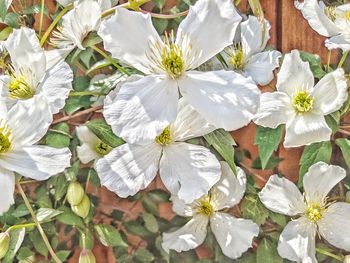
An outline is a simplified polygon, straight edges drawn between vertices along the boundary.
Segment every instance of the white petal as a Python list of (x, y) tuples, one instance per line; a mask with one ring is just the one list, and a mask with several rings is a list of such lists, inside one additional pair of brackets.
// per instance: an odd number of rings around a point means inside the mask
[(77, 146), (77, 153), (78, 157), (83, 164), (86, 164), (93, 160), (95, 160), (101, 158), (101, 157), (90, 144), (84, 143), (80, 146)]
[(282, 124), (286, 123), (295, 116), (295, 112), (293, 108), (291, 103), (291, 99), (286, 93), (282, 92), (266, 92), (261, 95), (260, 100), (260, 107), (257, 113), (254, 117), (254, 122), (259, 125), (264, 127), (275, 128)]
[(250, 220), (236, 218), (228, 214), (219, 212), (210, 218), (210, 222), (211, 228), (222, 250), (223, 254), (230, 258), (235, 259), (239, 257), (252, 246), (253, 238), (258, 236), (259, 232), (259, 228), (257, 224)]
[(215, 206), (216, 210), (219, 210), (232, 207), (240, 202), (245, 192), (246, 188), (246, 176), (243, 170), (239, 167), (237, 167), (237, 175), (234, 174), (232, 170), (226, 162), (220, 161), (222, 174), (219, 182), (216, 183), (214, 187), (210, 191), (215, 199)]
[(197, 247), (203, 243), (207, 234), (208, 217), (200, 216), (195, 216), (185, 225), (176, 231), (169, 233), (163, 233), (163, 239), (162, 246), (165, 251), (169, 253), (170, 249), (174, 250), (178, 252), (187, 251), (193, 249)]
[(8, 9), (12, 3), (12, 0), (5, 0), (5, 4), (7, 8)]
[(330, 39), (326, 39), (325, 44), (326, 47), (331, 50), (334, 49), (338, 49), (338, 48), (342, 49), (343, 52), (348, 52), (350, 49), (350, 35), (346, 34), (341, 34), (331, 37)]
[(175, 213), (181, 216), (185, 217), (189, 217), (193, 216), (193, 212), (191, 204), (187, 204), (181, 199), (177, 196), (176, 195), (172, 195), (170, 199), (172, 202), (172, 208)]
[(65, 60), (66, 58), (74, 48), (74, 44), (70, 46), (65, 48), (58, 48), (50, 50), (45, 51), (45, 55), (47, 64), (46, 66), (47, 70), (51, 68), (57, 64), (58, 63)]
[(9, 82), (9, 77), (7, 76), (0, 76), (0, 120), (7, 120), (8, 118), (8, 113), (7, 100), (8, 102), (7, 93), (8, 89), (6, 88), (4, 84)]
[(281, 53), (278, 51), (267, 51), (265, 52), (257, 53), (250, 58), (248, 64), (244, 66), (244, 71), (245, 75), (250, 76), (257, 84), (262, 85), (267, 85), (272, 81), (274, 77), (273, 72), (279, 65), (279, 58), (281, 57)]
[(92, 145), (90, 146), (94, 146), (101, 141), (100, 140), (87, 126), (82, 125), (77, 127), (76, 126), (76, 131), (78, 139), (83, 143), (86, 143)]
[(346, 177), (346, 171), (339, 166), (329, 165), (323, 162), (319, 162), (314, 164), (309, 168), (307, 173), (304, 175), (303, 180), (304, 191), (306, 195), (307, 200), (314, 203), (321, 203), (335, 185), (339, 183), (343, 179)]
[(292, 261), (296, 261), (302, 263), (317, 263), (315, 256), (315, 241), (316, 229), (315, 225), (311, 223), (305, 218), (301, 217), (302, 218), (289, 222), (282, 232), (279, 239), (278, 248), (278, 252), (281, 257), (288, 259)]
[(157, 173), (159, 164), (159, 160), (162, 152), (160, 147), (158, 145), (154, 144), (142, 146), (124, 144), (114, 149), (107, 155), (97, 161), (96, 166), (96, 170), (101, 180), (101, 184), (106, 187), (111, 191), (115, 192), (119, 196), (123, 198), (134, 195), (139, 191), (147, 187), (149, 184), (155, 177)]
[(13, 197), (15, 189), (15, 175), (11, 171), (4, 169), (0, 168), (1, 187), (0, 196), (1, 201), (0, 208), (0, 215), (1, 215), (9, 209), (12, 204), (14, 204), (14, 197)]
[(175, 121), (177, 113), (178, 101), (178, 91), (176, 82), (169, 79), (162, 79), (155, 76), (147, 76), (137, 81), (124, 84), (118, 94), (113, 104), (107, 103), (105, 105), (103, 113), (106, 120), (112, 127), (114, 133), (130, 143), (141, 142), (153, 142), (156, 136), (160, 134), (169, 124)]
[(212, 153), (206, 147), (180, 142), (175, 142), (163, 148), (163, 155), (160, 164), (160, 175), (164, 184), (171, 193), (175, 195), (177, 194), (179, 198), (184, 200), (186, 203), (190, 203), (208, 193), (209, 189), (220, 179), (220, 163)]
[(190, 57), (184, 58), (188, 62), (192, 62), (189, 69), (194, 69), (196, 68), (214, 56), (232, 43), (236, 30), (242, 18), (238, 13), (230, 0), (199, 0), (195, 5), (190, 7), (189, 15), (181, 22), (177, 32), (176, 43), (180, 45), (184, 53), (189, 48)]
[(304, 0), (303, 3), (299, 3), (299, 1), (295, 1), (295, 5), (302, 13), (304, 17), (312, 28), (321, 35), (328, 37), (335, 35), (339, 33), (339, 29), (336, 26), (326, 15), (324, 9), (324, 3), (321, 7), (320, 5), (321, 1), (315, 0)]
[(328, 126), (325, 120), (324, 116), (317, 115), (312, 113), (313, 112), (309, 112), (302, 115), (296, 115), (294, 119), (287, 123), (286, 128), (286, 133), (284, 143), (284, 147), (297, 147), (311, 144), (317, 142), (325, 141), (329, 140), (332, 132)]
[(14, 138), (14, 144), (19, 146), (20, 145), (30, 145), (38, 142), (46, 133), (52, 121), (52, 114), (48, 109), (48, 105), (46, 99), (40, 95), (36, 95), (31, 99), (17, 102), (11, 109), (8, 113), (8, 124), (11, 129), (11, 133)]
[(38, 92), (39, 92), (45, 96), (49, 104), (50, 109), (53, 115), (59, 112), (59, 110), (63, 108), (65, 104), (65, 101), (68, 97), (69, 93), (72, 89), (73, 73), (69, 65), (65, 62), (61, 61), (46, 72), (44, 79), (41, 82), (38, 88)]
[(111, 0), (97, 0), (98, 4), (99, 4), (102, 11), (104, 11), (111, 8), (112, 6)]
[(154, 63), (148, 59), (148, 54), (151, 54), (151, 49), (150, 47), (151, 41), (163, 44), (157, 32), (153, 26), (150, 15), (146, 15), (139, 12), (130, 11), (122, 7), (119, 8), (117, 8), (116, 13), (109, 18), (102, 22), (98, 33), (103, 40), (105, 49), (111, 53), (114, 58), (120, 59), (146, 74), (151, 73), (149, 65)]
[(350, 250), (350, 204), (341, 202), (330, 205), (324, 213), (322, 218), (317, 222), (319, 229), (320, 234), (331, 244), (336, 247), (343, 249), (349, 252)]
[(260, 95), (260, 91), (252, 80), (232, 71), (199, 72), (195, 71), (191, 71), (179, 80), (179, 86), (182, 94), (191, 105), (205, 118), (212, 124), (218, 128), (223, 128), (230, 131), (238, 129), (246, 125), (250, 122), (257, 111), (259, 105)]
[(46, 60), (45, 56), (44, 51), (40, 46), (39, 41), (34, 30), (24, 27), (19, 28), (21, 29), (14, 29), (13, 32), (4, 43), (5, 47), (9, 53), (12, 62), (17, 73), (21, 69), (30, 70), (32, 74), (30, 82), (32, 82), (35, 86), (40, 80), (45, 73), (46, 65)]
[(267, 42), (270, 38), (269, 31), (271, 27), (269, 23), (265, 18), (264, 23), (265, 29), (264, 40), (263, 37), (263, 33), (262, 26), (258, 20), (256, 16), (249, 16), (248, 20), (241, 23), (241, 42), (242, 46), (245, 56), (250, 57), (255, 54), (264, 50), (266, 46)]
[(281, 68), (278, 74), (277, 82), (276, 86), (277, 90), (287, 93), (291, 98), (295, 93), (296, 91), (301, 90), (311, 90), (314, 85), (314, 77), (312, 73), (308, 62), (303, 62), (300, 57), (298, 50), (292, 50), (291, 53), (285, 54), (283, 62)]
[(205, 119), (182, 97), (179, 101), (178, 109), (178, 113), (177, 117), (175, 121), (171, 126), (172, 133), (174, 141), (185, 141), (192, 138), (199, 137), (214, 131), (216, 127), (208, 123), (209, 122)]
[(36, 145), (32, 146), (24, 146), (19, 149), (15, 149), (10, 152), (6, 153), (0, 160), (0, 165), (6, 169), (16, 172), (23, 176), (31, 178), (37, 180), (45, 180), (50, 177), (64, 171), (64, 169), (70, 166), (70, 162), (71, 154), (69, 148), (61, 148), (59, 149), (41, 145)]
[(265, 186), (259, 194), (259, 197), (262, 203), (269, 209), (274, 212), (279, 213), (290, 216), (296, 215), (305, 211), (305, 205), (302, 194), (301, 194), (296, 185), (287, 179), (278, 177), (278, 175), (272, 175), (269, 179)]
[(71, 3), (72, 3), (77, 0), (57, 0), (58, 4), (59, 3), (64, 7), (65, 7)]
[(327, 115), (336, 111), (340, 109), (348, 97), (348, 91), (346, 78), (345, 78), (343, 69), (338, 69), (323, 77), (316, 85), (311, 95), (315, 98), (314, 100), (313, 109), (323, 115)]

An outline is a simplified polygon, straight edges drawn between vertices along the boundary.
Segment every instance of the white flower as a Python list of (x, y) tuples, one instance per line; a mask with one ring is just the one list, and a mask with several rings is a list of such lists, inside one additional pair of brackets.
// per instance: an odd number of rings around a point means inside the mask
[(64, 171), (65, 168), (70, 166), (70, 160), (71, 154), (68, 148), (58, 149), (43, 145), (35, 145), (46, 133), (51, 121), (51, 114), (42, 114), (45, 110), (47, 111), (45, 100), (43, 96), (35, 96), (32, 102), (28, 101), (21, 101), (16, 104), (8, 111), (7, 106), (0, 102), (0, 168), (1, 186), (0, 197), (1, 201), (0, 208), (0, 214), (8, 210), (9, 206), (14, 203), (13, 195), (15, 183), (15, 172), (23, 176), (38, 180), (44, 180), (52, 176)]
[(271, 27), (268, 21), (264, 20), (265, 33), (260, 23), (255, 16), (249, 16), (248, 20), (245, 21), (240, 24), (241, 33), (240, 38), (234, 45), (226, 49), (221, 53), (224, 58), (229, 68), (246, 76), (250, 76), (258, 85), (266, 85), (271, 82), (274, 77), (273, 70), (279, 66), (279, 59), (282, 54), (278, 51), (263, 51), (266, 47), (267, 43), (270, 38), (269, 31)]
[(332, 49), (341, 48), (345, 52), (350, 50), (350, 29), (349, 25), (350, 21), (350, 4), (346, 4), (337, 6), (326, 6), (322, 1), (314, 0), (305, 0), (301, 3), (297, 0), (295, 2), (296, 8), (300, 10), (305, 18), (313, 29), (317, 32), (323, 36), (331, 38), (326, 40), (325, 44), (328, 49)]
[(101, 158), (110, 152), (112, 148), (107, 144), (103, 142), (92, 132), (85, 126), (78, 126), (80, 127), (76, 127), (76, 131), (79, 141), (80, 139), (81, 145), (77, 147), (77, 151), (78, 157), (83, 164), (86, 164), (93, 160), (97, 160)]
[(5, 101), (9, 107), (21, 100), (27, 100), (33, 104), (33, 107), (37, 107), (34, 102), (34, 98), (39, 95), (43, 97), (47, 108), (43, 111), (49, 111), (53, 114), (58, 113), (61, 108), (65, 105), (65, 101), (69, 94), (72, 88), (73, 73), (68, 64), (62, 61), (48, 68), (48, 64), (44, 51), (40, 46), (34, 30), (22, 27), (21, 29), (14, 29), (13, 33), (8, 38), (3, 44), (10, 56), (12, 65), (5, 65), (4, 71), (4, 75), (0, 75), (0, 100)]
[(272, 92), (262, 93), (259, 110), (254, 118), (254, 122), (259, 125), (266, 127), (275, 128), (281, 124), (286, 124), (286, 133), (284, 143), (284, 147), (294, 147), (311, 144), (317, 142), (329, 140), (332, 132), (325, 120), (325, 116), (339, 110), (347, 99), (348, 96), (346, 80), (342, 69), (338, 69), (326, 75), (314, 86), (314, 77), (307, 62), (303, 62), (300, 57), (298, 51), (294, 50), (290, 54), (286, 54), (277, 79), (276, 92)]
[(117, 97), (114, 112), (110, 117), (116, 123), (112, 127), (115, 133), (130, 143), (146, 139), (151, 140), (176, 119), (179, 92), (208, 122), (227, 130), (234, 130), (248, 124), (257, 110), (260, 92), (252, 80), (231, 72), (224, 71), (202, 72), (194, 70), (226, 47), (231, 44), (238, 25), (241, 19), (230, 0), (199, 0), (191, 7), (188, 15), (179, 26), (176, 37), (172, 33), (166, 37), (163, 43), (152, 24), (150, 16), (121, 8), (117, 8), (116, 13), (108, 19), (102, 22), (98, 33), (103, 39), (105, 48), (116, 58), (131, 65), (148, 76), (138, 81), (123, 85)]
[(7, 9), (11, 6), (12, 2), (12, 0), (5, 0), (5, 5), (7, 8)]
[(282, 232), (279, 239), (278, 250), (281, 257), (294, 261), (305, 263), (317, 263), (315, 256), (315, 239), (317, 233), (327, 241), (334, 246), (345, 250), (350, 251), (350, 204), (342, 202), (327, 202), (327, 196), (333, 187), (346, 177), (346, 171), (341, 167), (327, 164), (322, 162), (318, 162), (310, 167), (303, 179), (304, 195), (301, 194), (295, 184), (285, 178), (281, 178), (276, 175), (271, 177), (259, 195), (260, 199), (265, 206), (274, 212), (299, 218), (295, 219), (288, 223)]
[(172, 197), (173, 205), (173, 210), (179, 215), (193, 217), (188, 223), (176, 231), (171, 233), (164, 233), (162, 246), (164, 250), (168, 252), (172, 249), (178, 252), (185, 251), (196, 248), (203, 243), (207, 234), (207, 227), (210, 221), (210, 227), (222, 250), (223, 254), (233, 259), (240, 257), (248, 248), (252, 246), (252, 239), (260, 234), (258, 225), (249, 220), (236, 218), (220, 210), (232, 207), (239, 203), (243, 196), (246, 188), (246, 177), (243, 170), (237, 167), (238, 175), (234, 175), (232, 171), (226, 162), (221, 162), (221, 167), (222, 173), (220, 181), (210, 190), (209, 194), (202, 197), (187, 205), (175, 196)]
[[(184, 142), (189, 139), (201, 136), (213, 131), (215, 127), (208, 124), (183, 98), (179, 102), (179, 109), (178, 116), (174, 123), (166, 127), (159, 135), (154, 137), (152, 141), (145, 141), (140, 144), (125, 144), (115, 148), (107, 155), (97, 161), (96, 166), (96, 170), (101, 180), (101, 183), (122, 198), (135, 194), (140, 190), (146, 188), (155, 177), (159, 168), (161, 179), (170, 192), (177, 195), (186, 202), (190, 202), (206, 193), (220, 179), (220, 164), (214, 155), (205, 147)], [(108, 114), (113, 108), (113, 101), (105, 103), (105, 110)]]

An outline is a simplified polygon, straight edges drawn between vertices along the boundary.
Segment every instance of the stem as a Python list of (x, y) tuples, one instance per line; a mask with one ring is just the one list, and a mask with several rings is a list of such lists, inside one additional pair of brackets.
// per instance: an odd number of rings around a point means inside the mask
[(162, 19), (172, 19), (180, 17), (185, 16), (188, 14), (189, 10), (186, 10), (182, 12), (175, 14), (159, 14), (151, 12), (145, 11), (140, 8), (139, 11), (145, 14), (150, 14), (152, 17)]
[(342, 262), (343, 261), (343, 257), (341, 256), (336, 255), (330, 252), (324, 250), (320, 248), (316, 248), (316, 250), (317, 252), (322, 254), (333, 258), (337, 260)]
[(86, 114), (97, 111), (102, 109), (104, 107), (101, 105), (99, 106), (93, 107), (79, 112), (73, 115), (69, 116), (65, 116), (59, 119), (55, 120), (52, 124), (56, 124), (62, 122), (64, 122), (74, 118), (79, 117)]
[(62, 263), (60, 259), (57, 256), (52, 248), (48, 239), (42, 227), (37, 219), (35, 214), (30, 204), (30, 203), (23, 190), (20, 183), (18, 182), (16, 182), (17, 187), (31, 215), (44, 242), (53, 260), (57, 263)]
[(32, 227), (36, 226), (36, 223), (29, 223), (27, 224), (15, 225), (8, 228), (6, 231), (9, 232), (12, 230), (18, 229), (21, 228)]
[(70, 92), (69, 97), (80, 96), (106, 96), (106, 94), (98, 92), (88, 91), (83, 91), (79, 92)]
[(327, 57), (327, 73), (329, 71), (330, 67), (331, 54), (331, 50), (328, 50)]
[(39, 182), (35, 180), (22, 180), (24, 181), (20, 181), (19, 184), (35, 183)]
[(69, 137), (70, 139), (74, 138), (68, 133), (60, 130), (53, 129), (49, 129), (49, 131), (63, 135)]
[(73, 6), (72, 2), (71, 4), (67, 5), (56, 17), (50, 25), (49, 27), (43, 36), (40, 42), (40, 46), (42, 47), (45, 43), (50, 34), (55, 27), (59, 21), (63, 16), (64, 15), (73, 7)]
[(96, 46), (91, 46), (92, 49), (96, 51), (106, 59), (114, 66), (122, 72), (127, 75), (130, 76), (130, 73), (129, 73), (122, 67), (118, 64), (109, 56), (102, 50)]
[(128, 2), (125, 3), (114, 7), (113, 7), (105, 11), (101, 14), (101, 17), (104, 18), (114, 13), (116, 9), (117, 8), (121, 7), (125, 7), (128, 6)]
[(347, 57), (349, 52), (347, 51), (348, 52), (343, 52), (343, 54), (340, 61), (338, 65), (338, 68), (341, 68), (343, 65)]
[(39, 36), (41, 36), (42, 30), (42, 25), (44, 13), (44, 8), (45, 0), (41, 0), (41, 11), (40, 15), (39, 28)]
[(341, 133), (345, 134), (346, 135), (350, 136), (350, 132), (348, 131), (342, 130), (344, 129), (342, 129), (337, 130)]

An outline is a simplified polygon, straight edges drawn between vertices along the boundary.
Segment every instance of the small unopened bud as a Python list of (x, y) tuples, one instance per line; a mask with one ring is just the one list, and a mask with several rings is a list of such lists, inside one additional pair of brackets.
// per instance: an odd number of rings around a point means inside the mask
[(67, 194), (67, 198), (68, 202), (72, 205), (77, 205), (81, 202), (83, 198), (85, 193), (84, 189), (80, 184), (79, 182), (71, 182), (68, 187)]
[(343, 263), (350, 263), (350, 255), (346, 255), (344, 258)]
[(79, 204), (77, 205), (72, 205), (71, 208), (74, 213), (83, 218), (86, 218), (89, 213), (90, 209), (90, 201), (87, 195), (85, 193), (83, 197), (83, 198)]
[(79, 261), (79, 263), (96, 263), (96, 260), (94, 255), (92, 251), (87, 249), (83, 249), (80, 254)]
[(346, 194), (346, 202), (349, 203), (350, 203), (350, 192), (349, 190)]
[(9, 249), (10, 240), (10, 236), (8, 232), (5, 232), (0, 234), (0, 259), (1, 259), (5, 256)]

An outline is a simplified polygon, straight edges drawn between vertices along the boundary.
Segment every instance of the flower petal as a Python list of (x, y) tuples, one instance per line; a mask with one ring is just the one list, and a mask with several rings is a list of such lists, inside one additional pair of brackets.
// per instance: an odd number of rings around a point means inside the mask
[(171, 126), (172, 133), (174, 141), (185, 141), (189, 139), (199, 137), (207, 134), (217, 129), (216, 127), (208, 123), (206, 119), (205, 119), (182, 97), (179, 101), (178, 109), (178, 113), (177, 117), (175, 121)]
[(287, 179), (278, 177), (278, 175), (272, 175), (269, 179), (265, 186), (259, 194), (259, 197), (262, 203), (269, 209), (274, 212), (279, 213), (290, 216), (293, 216), (298, 214), (304, 212), (306, 207), (304, 201), (303, 197), (296, 185)]
[(259, 228), (257, 224), (250, 220), (236, 218), (228, 214), (219, 212), (210, 218), (210, 222), (211, 228), (222, 250), (223, 254), (230, 258), (235, 259), (239, 257), (252, 246), (252, 242), (254, 238), (258, 236), (259, 232)]
[(14, 204), (14, 200), (15, 182), (15, 175), (11, 171), (4, 169), (0, 168), (1, 187), (0, 196), (1, 201), (0, 208), (0, 216), (10, 208), (10, 206)]
[(282, 124), (286, 123), (295, 116), (295, 112), (292, 106), (290, 97), (286, 93), (282, 92), (266, 92), (261, 95), (260, 100), (260, 105), (259, 109), (257, 113), (254, 117), (254, 122), (259, 125), (264, 127), (275, 128)]
[(325, 120), (324, 116), (317, 115), (311, 112), (309, 112), (302, 115), (296, 115), (294, 119), (287, 123), (286, 128), (286, 133), (284, 141), (284, 147), (297, 147), (311, 144), (317, 142), (325, 141), (329, 140), (332, 132), (328, 126)]
[(317, 263), (315, 256), (315, 241), (316, 229), (315, 224), (310, 223), (306, 218), (302, 217), (298, 219), (289, 222), (282, 232), (279, 239), (278, 248), (278, 252), (280, 256), (289, 260), (298, 262), (313, 263)]
[(182, 94), (191, 105), (210, 123), (219, 128), (223, 128), (230, 131), (238, 129), (248, 124), (252, 119), (258, 109), (260, 97), (260, 91), (252, 80), (244, 77), (240, 74), (232, 71), (225, 71), (202, 72), (191, 71), (179, 80), (179, 86)]
[(312, 165), (308, 170), (308, 172), (304, 175), (303, 180), (304, 191), (306, 195), (307, 200), (314, 203), (322, 203), (324, 199), (335, 185), (339, 183), (340, 181), (346, 177), (346, 171), (339, 166), (329, 165), (323, 162), (318, 162)]
[(121, 137), (126, 141), (130, 143), (143, 142), (153, 142), (156, 136), (160, 134), (169, 124), (175, 121), (177, 113), (178, 103), (178, 91), (176, 82), (168, 79), (162, 79), (156, 76), (147, 76), (137, 81), (124, 84), (118, 94), (112, 105), (109, 101), (105, 106), (103, 113), (106, 120), (112, 127), (115, 134)]
[(314, 85), (314, 77), (312, 73), (308, 62), (303, 62), (300, 57), (298, 50), (292, 50), (291, 53), (285, 54), (283, 62), (281, 68), (278, 74), (277, 82), (276, 86), (277, 90), (287, 93), (290, 97), (294, 96), (296, 91), (301, 90), (311, 90)]
[(267, 51), (265, 52), (257, 53), (250, 58), (248, 64), (245, 65), (244, 70), (244, 74), (251, 77), (257, 84), (262, 85), (267, 85), (272, 81), (274, 77), (273, 72), (279, 65), (279, 58), (281, 57), (281, 53), (278, 51)]
[(160, 175), (163, 182), (170, 192), (175, 195), (177, 194), (179, 198), (184, 200), (186, 203), (190, 203), (208, 193), (209, 189), (220, 179), (220, 165), (215, 156), (206, 147), (180, 142), (175, 142), (163, 148), (163, 155), (160, 162)]
[(95, 151), (95, 150), (92, 146), (86, 143), (84, 143), (80, 146), (77, 146), (77, 153), (78, 157), (83, 164), (86, 164), (92, 161), (92, 160), (96, 160), (102, 157)]
[(111, 191), (115, 192), (120, 197), (125, 198), (135, 194), (142, 189), (146, 188), (155, 177), (157, 173), (159, 164), (159, 160), (162, 152), (160, 147), (155, 144), (140, 146), (124, 144), (112, 150), (109, 154), (98, 160), (95, 166), (101, 181), (101, 184), (106, 187)]
[(80, 142), (89, 144), (93, 146), (95, 146), (101, 140), (86, 126), (82, 125), (77, 127), (76, 126), (76, 130), (77, 136), (80, 141)]
[(83, 125), (76, 127), (76, 130), (77, 136), (81, 143), (81, 146), (77, 146), (77, 153), (78, 157), (84, 165), (85, 164), (86, 164), (93, 160), (98, 159), (101, 157), (96, 151), (96, 146), (100, 141), (100, 140), (94, 133), (90, 131), (88, 127), (87, 127)]
[(21, 175), (27, 177), (37, 180), (45, 180), (52, 176), (62, 172), (70, 165), (71, 151), (67, 148), (61, 148), (59, 149), (41, 145), (35, 145), (31, 146), (24, 146), (20, 149), (15, 149), (10, 152), (6, 153), (0, 160), (0, 166), (11, 171), (15, 171)]
[(207, 234), (208, 217), (200, 216), (195, 216), (186, 224), (175, 232), (167, 233), (163, 233), (163, 239), (162, 246), (165, 251), (169, 253), (170, 249), (174, 250), (178, 252), (187, 251), (193, 249), (197, 247), (203, 243)]
[(187, 204), (181, 199), (177, 196), (176, 195), (172, 195), (170, 199), (172, 202), (172, 208), (175, 213), (181, 216), (185, 217), (189, 217), (193, 216), (193, 211), (191, 205), (192, 204)]
[(190, 7), (189, 15), (181, 22), (177, 32), (176, 43), (182, 47), (183, 54), (189, 53), (189, 57), (185, 58), (190, 65), (188, 69), (194, 69), (196, 68), (214, 56), (232, 43), (236, 30), (242, 18), (238, 13), (230, 0), (199, 0), (195, 5)]
[(98, 33), (103, 40), (105, 49), (111, 53), (114, 58), (120, 59), (146, 74), (151, 74), (151, 69), (150, 64), (153, 65), (154, 63), (150, 61), (148, 55), (152, 53), (150, 44), (153, 42), (163, 45), (162, 41), (154, 27), (153, 27), (150, 15), (143, 14), (139, 12), (130, 11), (122, 7), (116, 9), (116, 13), (109, 18), (102, 22)]
[(341, 34), (332, 37), (328, 39), (326, 39), (325, 44), (326, 47), (331, 50), (334, 49), (338, 49), (338, 48), (342, 49), (343, 52), (348, 52), (350, 49), (350, 35), (345, 34)]
[(237, 167), (237, 175), (234, 174), (232, 170), (226, 162), (220, 161), (222, 174), (219, 183), (218, 181), (210, 191), (215, 198), (215, 202), (216, 202), (215, 206), (216, 210), (221, 210), (225, 208), (229, 208), (234, 206), (239, 203), (243, 196), (245, 192), (246, 188), (246, 176), (244, 171), (239, 167)]
[(343, 249), (350, 252), (350, 204), (342, 202), (338, 202), (329, 206), (324, 213), (322, 218), (317, 222), (319, 229), (320, 234), (331, 244), (335, 247)]

